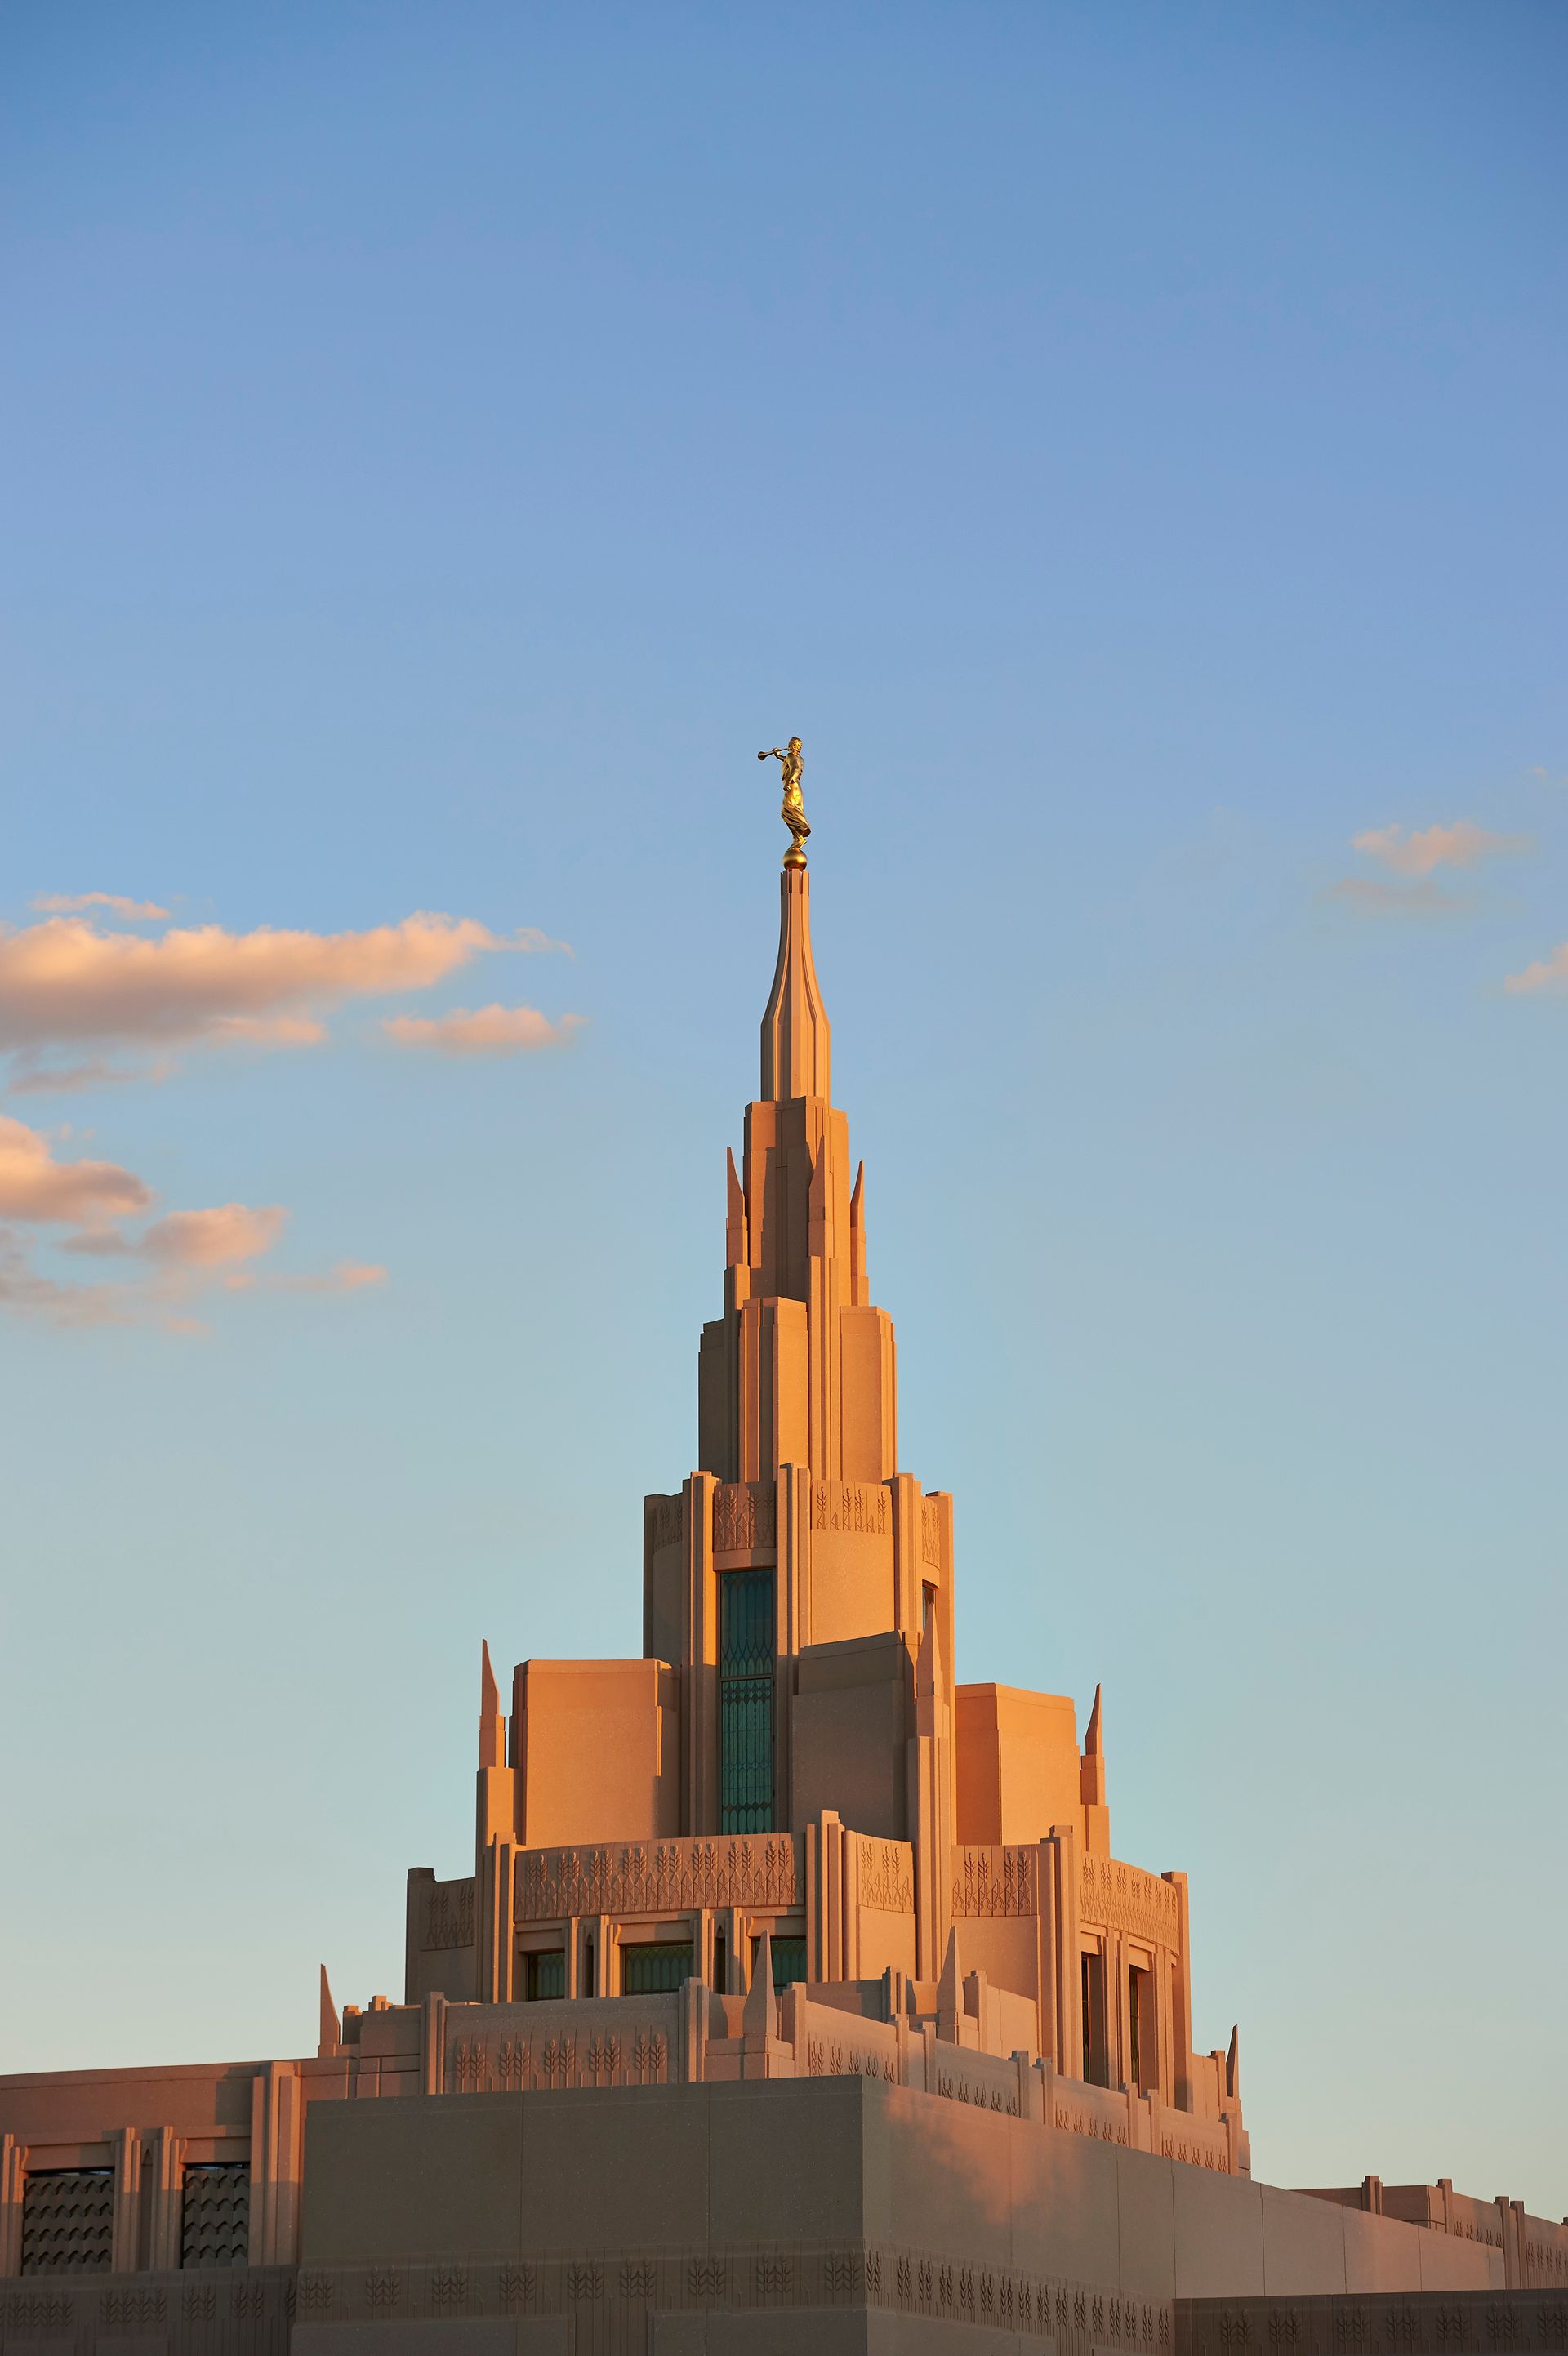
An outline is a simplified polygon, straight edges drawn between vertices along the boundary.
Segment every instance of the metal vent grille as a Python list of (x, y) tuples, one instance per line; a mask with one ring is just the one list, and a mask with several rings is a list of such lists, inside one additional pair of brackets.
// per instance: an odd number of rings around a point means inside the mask
[(27, 2172), (24, 2190), (22, 2275), (109, 2271), (112, 2261), (113, 2210), (113, 2171), (110, 2169), (46, 2169)]
[(248, 2265), (250, 2229), (250, 2171), (248, 2162), (188, 2165), (183, 2188), (181, 2266), (187, 2269), (242, 2266)]

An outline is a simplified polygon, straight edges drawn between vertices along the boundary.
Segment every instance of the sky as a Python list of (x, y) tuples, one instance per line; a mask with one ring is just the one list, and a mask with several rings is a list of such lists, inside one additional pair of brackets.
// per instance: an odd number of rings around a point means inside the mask
[(693, 1469), (697, 1327), (721, 1305), (725, 1159), (751, 1092), (777, 925), (778, 776), (756, 748), (804, 738), (817, 958), (854, 1149), (866, 1157), (872, 1292), (898, 1322), (902, 1464), (956, 1498), (960, 1675), (1089, 1697), (1101, 1679), (1115, 1854), (1192, 1876), (1197, 2042), (1240, 2041), (1256, 2174), (1285, 2185), (1434, 2180), (1564, 2213), (1564, 1166), (1568, 1146), (1568, 698), (1563, 691), (1565, 13), (1549, 5), (867, 5), (648, 8), (291, 0), (259, 10), (15, 0), (0, 18), (4, 668), (0, 893), (0, 2071), (313, 2051), (318, 1964), (342, 2002), (400, 1992), (405, 1869), (467, 1870), (479, 1660), (633, 1653), (640, 1633), (640, 1499)]

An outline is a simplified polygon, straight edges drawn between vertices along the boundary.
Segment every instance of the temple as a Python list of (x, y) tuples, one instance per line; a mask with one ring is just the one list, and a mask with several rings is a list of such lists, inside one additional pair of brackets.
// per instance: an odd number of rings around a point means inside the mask
[(471, 1871), (408, 1875), (403, 1997), (336, 2009), (323, 1972), (317, 2052), (290, 2060), (0, 2078), (0, 2356), (68, 2348), (141, 2356), (353, 2356), (353, 2351), (1109, 2351), (1213, 2356), (1263, 2341), (1296, 2355), (1563, 2346), (1568, 2228), (1438, 2185), (1281, 2191), (1252, 2181), (1235, 2030), (1224, 2048), (1195, 2044), (1187, 1879), (1113, 1855), (1101, 1693), (1082, 1730), (1071, 1697), (956, 1680), (953, 1502), (899, 1466), (895, 1328), (870, 1293), (866, 1183), (831, 1094), (831, 1031), (812, 958), (808, 868), (798, 842), (783, 867), (778, 960), (762, 1024), (759, 1087), (727, 1167), (722, 1299), (697, 1351), (697, 1472), (644, 1503), (640, 1656), (520, 1664), (507, 1707), (483, 1650)]

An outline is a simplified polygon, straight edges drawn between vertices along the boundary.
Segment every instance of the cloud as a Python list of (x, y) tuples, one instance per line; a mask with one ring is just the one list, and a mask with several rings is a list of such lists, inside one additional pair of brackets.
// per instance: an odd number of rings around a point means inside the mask
[(37, 911), (56, 915), (78, 913), (98, 905), (127, 920), (139, 921), (167, 921), (170, 910), (154, 903), (138, 901), (121, 895), (99, 892), (90, 892), (79, 894), (43, 894), (36, 896), (30, 905)]
[(381, 1285), (387, 1281), (388, 1272), (383, 1265), (342, 1261), (324, 1274), (259, 1277), (245, 1271), (223, 1278), (224, 1290), (266, 1290), (304, 1294), (342, 1294)]
[(81, 1327), (132, 1322), (134, 1312), (126, 1301), (132, 1289), (121, 1284), (66, 1286), (36, 1272), (25, 1244), (9, 1232), (0, 1228), (0, 1307), (43, 1316), (59, 1325)]
[(255, 1258), (271, 1249), (280, 1238), (289, 1215), (282, 1205), (254, 1207), (233, 1202), (218, 1207), (166, 1214), (134, 1238), (119, 1229), (94, 1229), (65, 1241), (63, 1250), (90, 1257), (140, 1256), (165, 1269), (208, 1269)]
[(1353, 838), (1353, 848), (1382, 862), (1398, 874), (1424, 878), (1444, 865), (1467, 870), (1487, 857), (1525, 855), (1533, 848), (1530, 838), (1492, 832), (1466, 819), (1446, 826), (1438, 823), (1422, 831), (1408, 833), (1398, 823), (1361, 833)]
[(136, 1249), (154, 1261), (167, 1267), (210, 1268), (255, 1258), (271, 1249), (280, 1237), (289, 1214), (280, 1205), (253, 1208), (236, 1202), (212, 1208), (170, 1214), (154, 1223), (140, 1237)]
[(400, 1046), (432, 1051), (452, 1056), (506, 1055), (569, 1044), (584, 1018), (568, 1013), (553, 1023), (540, 1011), (526, 1005), (508, 1007), (494, 1003), (476, 1010), (456, 1009), (437, 1018), (392, 1017), (382, 1022), (385, 1033)]
[(262, 1258), (278, 1244), (289, 1217), (285, 1207), (237, 1203), (163, 1214), (134, 1234), (124, 1223), (153, 1207), (153, 1193), (136, 1174), (106, 1161), (60, 1161), (49, 1138), (12, 1116), (0, 1115), (0, 1222), (67, 1228), (53, 1247), (72, 1258), (135, 1263), (136, 1272), (111, 1281), (69, 1284), (39, 1269), (34, 1248), (8, 1225), (0, 1225), (0, 1308), (35, 1314), (60, 1326), (80, 1328), (151, 1323), (171, 1333), (199, 1333), (207, 1330), (189, 1310), (211, 1288), (342, 1295), (386, 1281), (384, 1267), (345, 1260), (328, 1272), (259, 1277), (244, 1265)]
[(95, 1161), (57, 1162), (48, 1138), (14, 1117), (0, 1114), (0, 1217), (91, 1227), (146, 1209), (153, 1200), (151, 1190), (134, 1174), (113, 1162)]
[(315, 1045), (324, 1043), (328, 1035), (324, 1024), (311, 1015), (277, 1014), (252, 1016), (227, 1016), (217, 1019), (210, 1024), (208, 1036), (216, 1044), (235, 1043), (267, 1048)]
[(1568, 989), (1568, 942), (1563, 942), (1544, 959), (1535, 961), (1519, 973), (1506, 978), (1504, 987), (1510, 994), (1528, 994), (1561, 987)]
[(1416, 916), (1448, 916), (1466, 913), (1473, 905), (1472, 895), (1443, 892), (1426, 877), (1409, 884), (1396, 884), (1379, 879), (1355, 876), (1341, 879), (1326, 891), (1325, 898), (1346, 905), (1362, 914), (1377, 915), (1389, 914)]
[(33, 926), (0, 931), (0, 1048), (34, 1050), (68, 1042), (220, 1042), (239, 1037), (269, 1044), (305, 1044), (319, 1037), (319, 1012), (351, 998), (428, 987), (486, 951), (542, 949), (558, 946), (532, 927), (504, 938), (475, 920), (420, 911), (397, 924), (331, 935), (264, 926), (239, 935), (216, 925), (168, 931), (156, 938), (104, 929), (82, 916), (56, 915)]
[(166, 1078), (175, 1067), (167, 1059), (139, 1066), (120, 1066), (99, 1057), (83, 1064), (63, 1066), (39, 1066), (26, 1058), (16, 1058), (4, 1082), (6, 1091), (15, 1096), (46, 1093), (66, 1093), (139, 1080), (156, 1083)]

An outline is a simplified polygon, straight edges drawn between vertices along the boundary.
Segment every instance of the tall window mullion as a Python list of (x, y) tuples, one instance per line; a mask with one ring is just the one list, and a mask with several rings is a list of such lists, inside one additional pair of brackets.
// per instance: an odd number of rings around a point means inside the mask
[(720, 1671), (721, 1829), (727, 1833), (764, 1832), (772, 1828), (775, 1667), (774, 1574), (771, 1569), (750, 1569), (720, 1574)]

